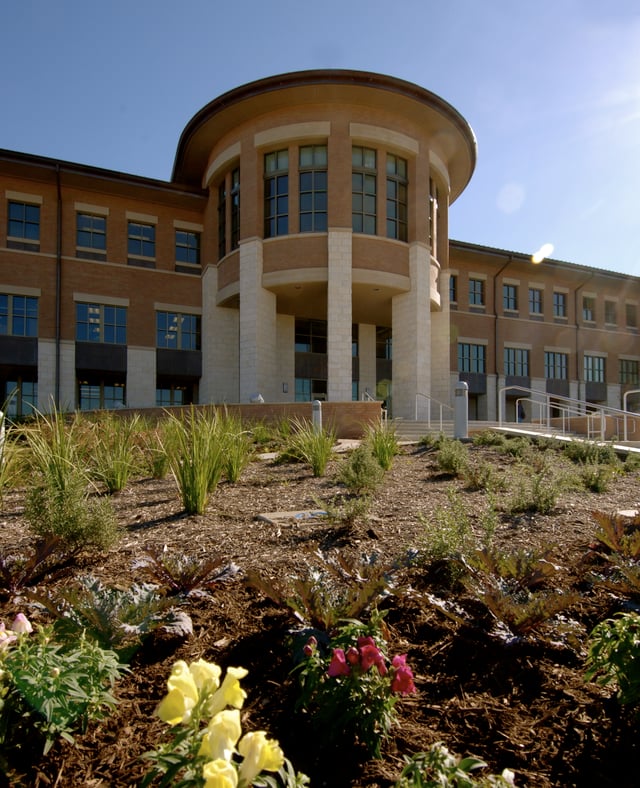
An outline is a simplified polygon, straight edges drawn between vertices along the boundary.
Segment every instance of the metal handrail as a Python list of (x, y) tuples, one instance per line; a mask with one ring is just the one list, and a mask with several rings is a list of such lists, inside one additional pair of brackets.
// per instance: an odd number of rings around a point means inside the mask
[[(600, 440), (604, 441), (606, 436), (606, 420), (607, 416), (615, 420), (617, 429), (622, 422), (624, 426), (624, 441), (628, 440), (628, 429), (626, 404), (626, 394), (639, 393), (640, 389), (626, 392), (624, 402), (625, 406), (624, 410), (602, 405), (597, 405), (592, 403), (521, 386), (514, 385), (500, 388), (498, 394), (498, 422), (501, 427), (505, 421), (504, 411), (506, 403), (506, 391), (520, 391), (530, 396), (516, 399), (516, 403), (527, 400), (532, 406), (536, 405), (540, 407), (540, 422), (545, 422), (550, 427), (552, 409), (557, 410), (562, 418), (562, 434), (569, 430), (572, 416), (587, 417), (587, 435), (590, 439), (599, 432)], [(634, 419), (633, 432), (637, 429)]]
[(453, 412), (454, 408), (446, 403), (441, 402), (435, 398), (421, 392), (417, 392), (415, 396), (415, 421), (418, 421), (418, 398), (422, 397), (427, 400), (427, 423), (430, 428), (431, 426), (431, 404), (434, 403), (439, 407), (439, 428), (442, 433), (443, 429), (443, 411), (445, 408)]

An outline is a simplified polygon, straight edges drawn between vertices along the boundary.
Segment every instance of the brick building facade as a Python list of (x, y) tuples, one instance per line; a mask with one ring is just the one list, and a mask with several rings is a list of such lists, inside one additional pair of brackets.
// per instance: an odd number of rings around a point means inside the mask
[(468, 123), (446, 101), (415, 85), (376, 73), (329, 70), (279, 75), (242, 86), (210, 102), (187, 125), (179, 141), (172, 178), (167, 182), (9, 151), (0, 151), (0, 399), (15, 391), (9, 411), (26, 414), (33, 404), (45, 411), (53, 401), (62, 409), (249, 401), (258, 394), (271, 403), (323, 399), (335, 402), (370, 397), (386, 400), (395, 416), (413, 417), (418, 394), (448, 403), (459, 376), (469, 383), (471, 417), (494, 419), (499, 388), (514, 381), (545, 391), (620, 406), (624, 391), (638, 386), (640, 279), (552, 260), (535, 267), (528, 256), (448, 240), (448, 209), (473, 176), (476, 142)]

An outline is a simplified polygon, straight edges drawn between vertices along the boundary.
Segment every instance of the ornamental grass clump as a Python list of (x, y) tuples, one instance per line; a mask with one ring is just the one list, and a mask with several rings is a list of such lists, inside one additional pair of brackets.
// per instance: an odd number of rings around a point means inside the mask
[(314, 477), (321, 477), (325, 475), (327, 465), (332, 455), (335, 438), (335, 433), (331, 430), (316, 426), (310, 422), (301, 421), (296, 419), (293, 423), (293, 432), (287, 444), (285, 451), (285, 456), (300, 460), (310, 465)]
[(387, 423), (380, 422), (374, 426), (370, 426), (367, 431), (366, 438), (366, 442), (383, 471), (387, 471), (391, 469), (394, 457), (399, 453), (399, 446), (395, 428)]
[(169, 462), (169, 466), (178, 486), (186, 514), (203, 514), (205, 510), (211, 493), (215, 490), (224, 470), (223, 457), (223, 445), (217, 416), (197, 411), (192, 407), (187, 414), (179, 417), (171, 414), (164, 426), (165, 447)]
[(142, 464), (142, 459), (139, 453), (137, 440), (142, 428), (141, 418), (137, 414), (130, 418), (117, 416), (111, 413), (103, 413), (94, 424), (94, 442), (92, 448), (92, 473), (95, 478), (104, 483), (109, 493), (122, 491), (131, 477)]
[(329, 744), (336, 744), (338, 738), (347, 748), (358, 742), (370, 756), (381, 758), (381, 746), (397, 720), (396, 703), (399, 697), (415, 693), (414, 676), (404, 653), (389, 659), (380, 626), (380, 616), (367, 625), (354, 621), (342, 624), (328, 642), (321, 642), (321, 638), (311, 634), (302, 648), (303, 657), (296, 670), (301, 685), (297, 708), (307, 715), (320, 740)]
[(182, 660), (175, 662), (167, 683), (167, 693), (156, 708), (155, 715), (170, 727), (171, 738), (157, 749), (146, 753), (144, 757), (151, 762), (151, 767), (140, 784), (141, 788), (148, 786), (195, 786), (207, 788), (246, 788), (255, 784), (291, 788), (308, 785), (308, 777), (294, 770), (276, 740), (268, 738), (264, 730), (243, 733), (240, 712), (247, 697), (239, 682), (247, 675), (247, 669), (229, 666), (222, 681), (222, 669), (217, 665), (200, 659), (188, 664)]

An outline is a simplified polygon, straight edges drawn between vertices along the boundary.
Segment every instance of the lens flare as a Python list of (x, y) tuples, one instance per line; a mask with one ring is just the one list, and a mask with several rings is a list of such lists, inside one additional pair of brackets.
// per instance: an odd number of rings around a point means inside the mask
[(533, 254), (531, 259), (532, 263), (536, 264), (540, 263), (553, 252), (554, 246), (550, 243), (546, 243), (541, 246), (539, 250)]

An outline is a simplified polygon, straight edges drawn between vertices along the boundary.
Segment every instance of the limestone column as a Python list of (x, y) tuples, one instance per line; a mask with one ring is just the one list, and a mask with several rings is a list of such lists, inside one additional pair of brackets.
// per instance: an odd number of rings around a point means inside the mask
[(154, 348), (127, 346), (127, 378), (126, 382), (125, 403), (127, 407), (139, 408), (155, 406), (156, 398), (156, 352)]
[(217, 292), (218, 271), (216, 265), (209, 265), (204, 273), (202, 280), (202, 317), (201, 326), (202, 372), (199, 389), (199, 403), (235, 403), (239, 401), (239, 313), (237, 309), (219, 307), (216, 302)]
[(276, 401), (275, 378), (277, 371), (277, 354), (276, 295), (262, 287), (263, 259), (262, 240), (254, 238), (240, 243), (240, 402), (247, 403), (255, 394), (261, 394), (265, 401)]
[(430, 395), (431, 387), (430, 353), (431, 347), (430, 276), (430, 256), (428, 246), (423, 243), (410, 244), (409, 257), (411, 287), (409, 292), (398, 295), (392, 299), (393, 368), (393, 416), (407, 419), (414, 418), (415, 411), (416, 393)]
[(377, 381), (376, 368), (376, 326), (369, 324), (359, 324), (358, 346), (359, 362), (359, 380), (360, 400), (367, 390), (372, 398), (376, 398), (376, 385)]
[(352, 251), (352, 230), (343, 228), (339, 229), (333, 228), (328, 233), (327, 348), (328, 378), (327, 391), (328, 401), (351, 401), (352, 397), (352, 273), (351, 269)]

